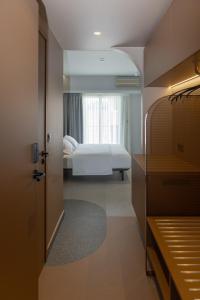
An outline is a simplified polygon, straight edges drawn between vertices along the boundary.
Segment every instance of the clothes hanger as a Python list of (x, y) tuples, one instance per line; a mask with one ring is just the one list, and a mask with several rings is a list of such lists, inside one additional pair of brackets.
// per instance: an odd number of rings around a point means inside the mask
[[(178, 91), (169, 96), (168, 100), (172, 102), (170, 103), (176, 102), (180, 100), (184, 97), (189, 97), (191, 94), (200, 89), (200, 85), (196, 85), (196, 86), (191, 87), (183, 89), (184, 90)], [(197, 61), (195, 62), (194, 63), (194, 68), (195, 74), (200, 76), (200, 69), (198, 61)]]
[(175, 100), (176, 103), (177, 101), (182, 99), (184, 97), (189, 97), (191, 94), (200, 89), (200, 85), (198, 85), (188, 88), (182, 90), (174, 93), (168, 97), (169, 101), (171, 101), (172, 104)]

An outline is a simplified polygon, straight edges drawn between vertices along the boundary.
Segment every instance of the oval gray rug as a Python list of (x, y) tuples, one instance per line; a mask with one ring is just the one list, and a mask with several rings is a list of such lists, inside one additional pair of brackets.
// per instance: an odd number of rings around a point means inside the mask
[(65, 200), (65, 215), (62, 223), (53, 244), (48, 257), (47, 261), (47, 265), (53, 266), (66, 264), (72, 262), (76, 261), (89, 255), (97, 250), (103, 242), (106, 236), (107, 223), (106, 218), (106, 213), (103, 208), (93, 203), (87, 201), (79, 200)]

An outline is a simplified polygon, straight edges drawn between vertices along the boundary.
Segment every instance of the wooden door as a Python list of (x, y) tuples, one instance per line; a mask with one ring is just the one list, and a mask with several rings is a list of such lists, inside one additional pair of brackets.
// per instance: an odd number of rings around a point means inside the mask
[(38, 136), (39, 152), (38, 171), (45, 176), (41, 176), (38, 180), (37, 189), (38, 211), (38, 251), (39, 257), (38, 264), (39, 262), (38, 268), (38, 272), (40, 273), (44, 264), (45, 260), (46, 252), (46, 237), (45, 239), (46, 231), (45, 219), (46, 213), (46, 200), (45, 202), (46, 194), (46, 160), (47, 156), (46, 147), (46, 141), (45, 143), (46, 137), (46, 48), (47, 50), (46, 44), (47, 42), (45, 37), (39, 32), (39, 60), (38, 93), (38, 102), (39, 100), (38, 107)]
[(37, 183), (33, 178), (33, 171), (35, 168), (32, 158), (32, 144), (38, 141), (38, 126), (37, 122), (38, 106), (38, 5), (36, 0), (20, 0), (16, 1), (0, 0), (0, 18), (1, 22), (0, 31), (1, 46), (0, 51), (0, 133), (1, 138), (0, 157), (0, 164), (1, 168), (0, 177), (0, 299), (7, 300), (37, 300), (38, 296), (37, 243), (38, 229), (37, 225), (38, 217), (37, 194)]

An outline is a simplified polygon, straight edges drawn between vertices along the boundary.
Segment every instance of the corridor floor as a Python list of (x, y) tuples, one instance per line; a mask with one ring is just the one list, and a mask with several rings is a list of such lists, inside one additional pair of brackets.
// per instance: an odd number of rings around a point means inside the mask
[(136, 219), (131, 204), (131, 194), (130, 173), (124, 182), (120, 181), (120, 177), (117, 173), (115, 176), (107, 178), (65, 178), (64, 183), (64, 195), (65, 199), (85, 200), (93, 202), (99, 205), (105, 209), (107, 216), (107, 233), (106, 238), (103, 243), (97, 251), (87, 257), (75, 262), (66, 265), (53, 267), (45, 266), (40, 278), (40, 300), (141, 300), (158, 300), (159, 298), (153, 280), (145, 276), (145, 254), (139, 233)]

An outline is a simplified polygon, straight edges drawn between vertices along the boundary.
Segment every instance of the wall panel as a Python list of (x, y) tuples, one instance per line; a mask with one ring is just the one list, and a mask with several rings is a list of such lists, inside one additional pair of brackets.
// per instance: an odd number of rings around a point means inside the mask
[[(200, 2), (197, 0), (174, 0), (171, 6), (156, 29), (145, 49), (145, 86), (163, 86), (169, 82), (171, 74), (169, 74), (169, 78), (165, 78), (165, 82), (160, 84), (159, 79), (155, 84), (153, 82), (195, 53), (200, 49), (199, 29), (200, 25)], [(191, 61), (189, 67), (193, 67)], [(176, 81), (176, 77), (172, 79)], [(180, 74), (177, 74), (177, 79)], [(171, 82), (172, 85), (175, 82)]]

